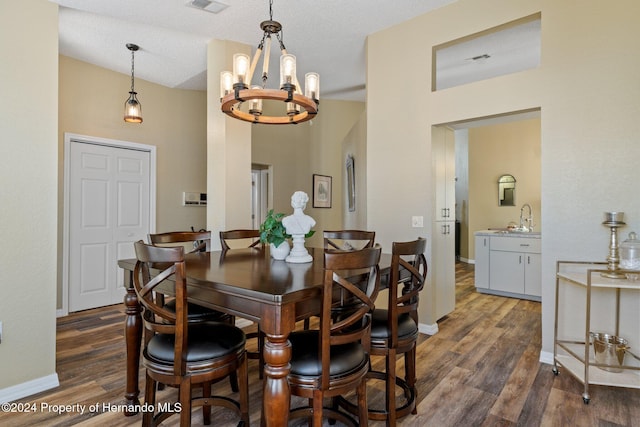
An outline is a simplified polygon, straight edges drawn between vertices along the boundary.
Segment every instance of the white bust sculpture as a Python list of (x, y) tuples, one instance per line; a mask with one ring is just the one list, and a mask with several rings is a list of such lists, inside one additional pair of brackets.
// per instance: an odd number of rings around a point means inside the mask
[(289, 255), (286, 259), (287, 262), (298, 263), (312, 262), (312, 257), (308, 252), (304, 245), (306, 235), (316, 223), (314, 219), (303, 212), (309, 199), (308, 195), (302, 191), (296, 191), (291, 198), (291, 205), (294, 209), (293, 214), (283, 218), (282, 222), (288, 234), (292, 236), (293, 243), (293, 247)]

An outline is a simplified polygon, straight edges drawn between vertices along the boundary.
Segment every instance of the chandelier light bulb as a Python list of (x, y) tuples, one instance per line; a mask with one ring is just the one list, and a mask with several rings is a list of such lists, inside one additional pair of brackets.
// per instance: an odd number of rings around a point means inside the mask
[(314, 100), (319, 100), (319, 76), (316, 72), (305, 73), (305, 96)]
[(243, 88), (248, 88), (249, 84), (248, 77), (249, 68), (250, 64), (248, 55), (239, 53), (235, 53), (233, 57), (233, 80), (234, 84), (242, 85)]
[(294, 55), (290, 54), (286, 54), (281, 56), (280, 61), (280, 69), (281, 73), (280, 78), (280, 85), (281, 89), (285, 89), (286, 85), (290, 85), (295, 86), (296, 80), (295, 76), (296, 74), (296, 59)]
[(227, 71), (222, 71), (220, 75), (220, 99), (233, 92), (233, 76), (231, 72)]

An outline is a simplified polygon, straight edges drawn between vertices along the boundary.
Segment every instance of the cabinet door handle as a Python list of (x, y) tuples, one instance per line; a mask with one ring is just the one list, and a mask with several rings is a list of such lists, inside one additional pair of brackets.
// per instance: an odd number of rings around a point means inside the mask
[(522, 255), (520, 255), (519, 258), (519, 264), (522, 264)]
[(530, 264), (530, 256), (527, 256), (527, 264)]

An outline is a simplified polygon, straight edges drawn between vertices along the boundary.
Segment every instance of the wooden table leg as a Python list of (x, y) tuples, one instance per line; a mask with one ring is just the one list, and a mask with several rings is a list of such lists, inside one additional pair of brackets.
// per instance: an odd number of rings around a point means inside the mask
[(124, 298), (125, 310), (126, 317), (125, 322), (126, 358), (126, 387), (125, 394), (126, 404), (133, 409), (125, 411), (125, 416), (132, 416), (138, 413), (137, 409), (140, 405), (139, 398), (139, 364), (142, 334), (142, 327), (141, 310), (132, 282), (132, 271), (125, 271), (125, 285), (127, 292)]
[(284, 335), (276, 335), (265, 333), (266, 337), (264, 345), (264, 377), (262, 415), (261, 426), (287, 426), (290, 405), (290, 389), (287, 377), (290, 371), (291, 349), (291, 345), (288, 339), (288, 333)]

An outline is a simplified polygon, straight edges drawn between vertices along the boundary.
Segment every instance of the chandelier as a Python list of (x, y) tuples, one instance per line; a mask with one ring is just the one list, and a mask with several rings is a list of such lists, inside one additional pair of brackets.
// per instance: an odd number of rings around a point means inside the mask
[[(233, 57), (233, 73), (226, 71), (221, 72), (220, 83), (221, 111), (236, 119), (254, 123), (271, 124), (296, 124), (310, 120), (317, 114), (319, 102), (319, 75), (312, 72), (305, 74), (305, 90), (303, 94), (296, 76), (296, 59), (294, 55), (287, 53), (282, 37), (282, 25), (278, 22), (273, 20), (272, 0), (269, 0), (269, 20), (261, 22), (260, 26), (264, 34), (250, 63), (249, 55), (237, 53)], [(269, 63), (272, 35), (277, 38), (282, 54), (280, 58), (280, 89), (270, 89), (266, 88), (268, 77)], [(283, 104), (282, 115), (263, 115), (262, 100), (270, 100), (281, 101)], [(264, 51), (261, 84), (250, 86), (258, 62)]]
[(142, 123), (143, 121), (141, 114), (141, 105), (137, 99), (137, 94), (134, 89), (134, 54), (140, 47), (134, 44), (129, 43), (125, 45), (131, 52), (131, 89), (129, 93), (129, 98), (125, 102), (125, 108), (124, 121), (131, 123)]

